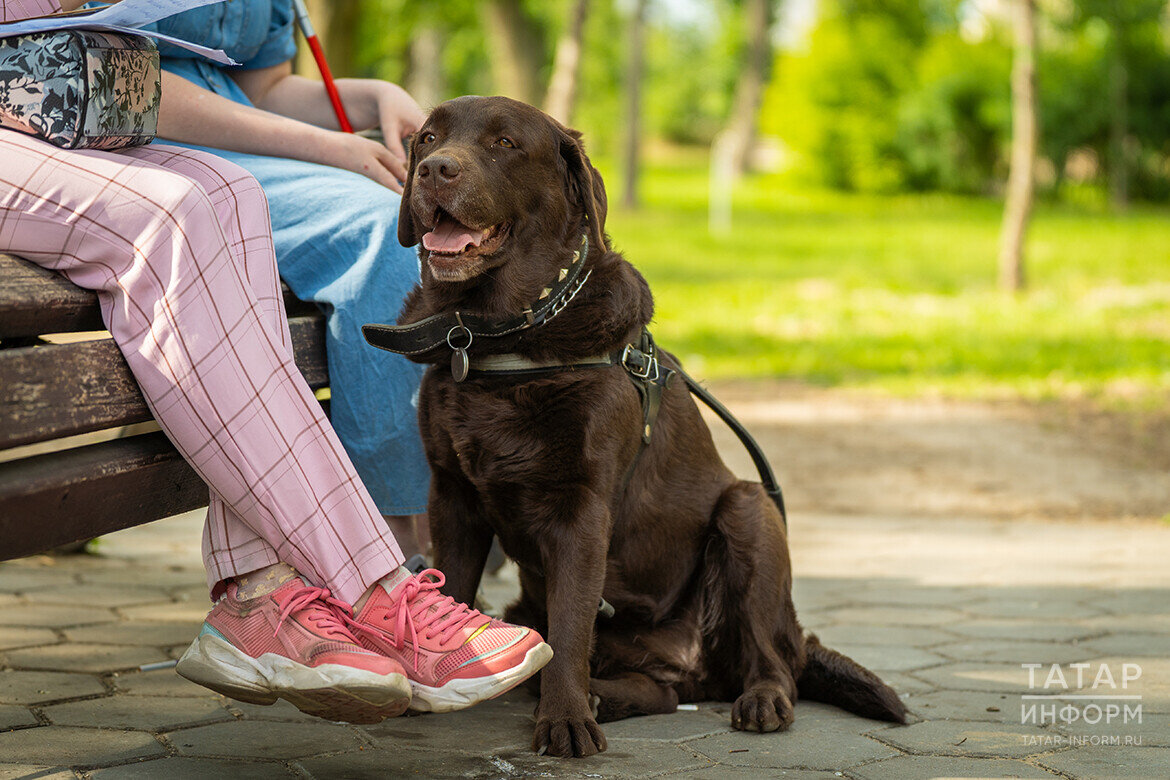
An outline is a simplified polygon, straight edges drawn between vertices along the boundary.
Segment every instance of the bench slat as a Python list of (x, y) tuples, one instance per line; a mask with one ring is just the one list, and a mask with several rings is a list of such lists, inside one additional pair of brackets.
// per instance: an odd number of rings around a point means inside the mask
[[(0, 449), (151, 420), (152, 416), (121, 354), (111, 339), (0, 350)], [(329, 385), (324, 343), (324, 323), (320, 314), (290, 319), (296, 363), (312, 388), (316, 389)]]
[[(17, 257), (0, 253), (0, 339), (104, 329), (96, 294), (76, 286), (59, 274)], [(311, 315), (317, 311), (313, 304), (299, 301), (282, 282), (282, 292), (289, 317)]]
[(12, 559), (141, 524), (207, 505), (208, 489), (161, 433), (153, 433), (0, 464), (0, 541), (0, 560)]
[(0, 338), (41, 335), (47, 333), (99, 330), (104, 329), (95, 294), (74, 285), (62, 276), (32, 263), (9, 255), (0, 254)]

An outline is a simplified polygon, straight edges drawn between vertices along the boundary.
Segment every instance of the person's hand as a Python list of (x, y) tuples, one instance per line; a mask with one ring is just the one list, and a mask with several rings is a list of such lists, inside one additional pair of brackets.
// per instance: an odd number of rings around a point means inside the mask
[[(317, 146), (318, 153), (313, 161), (352, 171), (364, 175), (398, 193), (402, 192), (402, 182), (406, 175), (405, 157), (399, 157), (390, 149), (376, 141), (352, 134), (337, 132), (326, 132)], [(401, 154), (401, 142), (398, 148)]]
[(384, 142), (389, 151), (405, 164), (407, 160), (407, 154), (403, 146), (403, 139), (418, 130), (426, 120), (426, 116), (415, 100), (402, 88), (390, 82), (377, 82), (375, 97), (378, 120), (384, 136)]

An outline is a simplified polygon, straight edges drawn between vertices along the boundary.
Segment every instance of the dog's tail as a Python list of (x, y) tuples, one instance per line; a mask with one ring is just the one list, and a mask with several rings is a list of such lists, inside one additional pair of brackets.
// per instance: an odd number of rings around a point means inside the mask
[(895, 691), (872, 672), (841, 653), (823, 646), (814, 634), (807, 634), (805, 640), (806, 664), (797, 682), (798, 693), (801, 698), (831, 704), (856, 714), (873, 719), (904, 724), (907, 710)]

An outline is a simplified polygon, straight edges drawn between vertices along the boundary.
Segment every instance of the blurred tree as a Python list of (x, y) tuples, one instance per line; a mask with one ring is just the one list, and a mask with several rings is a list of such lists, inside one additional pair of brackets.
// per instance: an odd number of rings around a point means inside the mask
[(759, 120), (759, 111), (772, 60), (771, 32), (775, 15), (772, 0), (745, 0), (743, 18), (744, 27), (745, 55), (739, 71), (731, 113), (724, 129), (727, 153), (730, 157), (733, 170), (739, 175), (747, 171), (751, 151), (755, 142)]
[(522, 0), (486, 0), (478, 4), (486, 37), (493, 76), (499, 93), (530, 104), (539, 105), (542, 93), (541, 78), (545, 63), (545, 40), (543, 26), (526, 11)]
[(1036, 0), (1014, 0), (1015, 47), (1012, 74), (1012, 139), (1011, 162), (1000, 245), (999, 266), (1000, 287), (1017, 292), (1024, 287), (1024, 241), (1033, 200), (1038, 130), (1038, 116), (1036, 86)]
[(552, 73), (544, 102), (544, 110), (564, 124), (570, 125), (577, 95), (586, 24), (589, 11), (589, 0), (575, 0), (571, 3), (569, 23), (558, 40)]
[(635, 0), (632, 16), (629, 25), (629, 41), (627, 55), (625, 82), (626, 104), (625, 140), (623, 154), (624, 188), (621, 204), (628, 210), (638, 206), (638, 193), (639, 155), (641, 139), (641, 95), (644, 66), (644, 32), (647, 0)]

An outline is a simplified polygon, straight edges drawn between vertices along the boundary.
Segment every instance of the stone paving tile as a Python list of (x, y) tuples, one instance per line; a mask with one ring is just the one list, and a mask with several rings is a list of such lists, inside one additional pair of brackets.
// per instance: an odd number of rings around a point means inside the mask
[(1092, 605), (1113, 614), (1147, 614), (1170, 615), (1170, 588), (1149, 588), (1133, 590), (1123, 589), (1116, 590), (1107, 595), (1089, 600)]
[(172, 668), (148, 672), (132, 672), (115, 675), (111, 678), (117, 691), (136, 696), (145, 696), (218, 698), (216, 694), (179, 676)]
[(447, 750), (462, 743), (467, 734), (475, 733), (477, 745), (488, 751), (515, 750), (531, 745), (534, 724), (532, 716), (534, 701), (530, 699), (523, 703), (512, 700), (486, 702), (474, 708), (451, 713), (430, 714), (390, 719), (376, 725), (360, 727), (376, 745), (387, 748), (407, 744), (416, 749)]
[(319, 720), (314, 724), (246, 720), (198, 727), (171, 733), (167, 736), (180, 755), (189, 756), (228, 757), (288, 760), (302, 758), (333, 751), (352, 750), (365, 745), (350, 727), (330, 724)]
[(1062, 751), (1053, 755), (1037, 758), (1036, 764), (1073, 776), (1088, 778), (1136, 778), (1140, 780), (1152, 780), (1170, 777), (1170, 749), (1150, 747), (1100, 746), (1085, 746)]
[(105, 607), (117, 607), (170, 601), (167, 595), (159, 592), (155, 587), (134, 587), (126, 585), (92, 585), (80, 586), (72, 584), (33, 591), (24, 596), (26, 601), (33, 604), (57, 604), (76, 605), (80, 601)]
[(850, 769), (846, 774), (858, 780), (931, 780), (935, 778), (1055, 778), (1056, 774), (1020, 761), (1009, 760), (948, 757), (901, 756)]
[(932, 648), (933, 652), (941, 654), (958, 661), (967, 661), (1022, 664), (1020, 663), (1064, 664), (1083, 661), (1100, 654), (1085, 646), (1061, 643), (1029, 641), (1017, 641), (998, 639), (988, 639), (942, 644)]
[(822, 643), (835, 649), (845, 644), (913, 646), (922, 647), (954, 641), (958, 638), (954, 634), (935, 628), (925, 627), (886, 626), (867, 624), (840, 624), (827, 627), (817, 632)]
[(57, 634), (52, 630), (45, 628), (36, 628), (4, 626), (0, 628), (0, 650), (36, 646), (55, 643), (60, 641)]
[(13, 705), (0, 705), (0, 731), (6, 730), (18, 727), (36, 725), (38, 722), (29, 709), (25, 707)]
[(56, 725), (121, 728), (160, 732), (189, 725), (235, 720), (218, 699), (177, 698), (173, 699), (120, 695), (50, 706), (41, 710)]
[(194, 622), (187, 624), (175, 622), (128, 621), (112, 624), (106, 624), (65, 629), (67, 641), (158, 647), (189, 644), (199, 632), (200, 623)]
[(34, 777), (38, 780), (76, 780), (76, 775), (68, 769), (33, 765), (0, 763), (0, 780), (29, 780)]
[(1170, 636), (1162, 634), (1142, 633), (1119, 633), (1108, 636), (1090, 640), (1084, 643), (1084, 647), (1093, 652), (1095, 656), (1111, 655), (1116, 656), (1144, 656), (1165, 657), (1170, 656)]
[(936, 687), (907, 673), (884, 671), (878, 676), (903, 697), (916, 693), (922, 693), (932, 690)]
[(7, 670), (0, 670), (0, 703), (27, 705), (106, 693), (106, 689), (96, 676), (55, 672), (31, 672)]
[(875, 587), (859, 588), (852, 595), (851, 601), (882, 606), (937, 606), (950, 607), (987, 599), (991, 589), (972, 587), (959, 587), (925, 586), (909, 582), (905, 587)]
[[(761, 780), (761, 771), (757, 768), (745, 768), (720, 765), (714, 767), (669, 775), (670, 778), (682, 778), (686, 780), (726, 780), (730, 779), (751, 780)], [(843, 775), (833, 772), (809, 770), (783, 769), (774, 768), (769, 770), (766, 776), (771, 780), (833, 780)]]
[(1076, 740), (1074, 747), (1091, 745), (1094, 738), (1101, 740), (1107, 737), (1117, 739), (1120, 746), (1129, 743), (1142, 746), (1170, 748), (1170, 715), (1147, 712), (1143, 711), (1140, 719), (1127, 719), (1123, 716), (1114, 718), (1112, 723), (1105, 723), (1103, 716), (1100, 722), (1094, 725), (1078, 722), (1066, 724), (1058, 722), (1055, 727), (1057, 731)]
[(82, 625), (114, 622), (117, 618), (111, 610), (98, 607), (88, 607), (78, 606), (29, 604), (6, 608), (0, 611), (0, 625), (5, 626), (58, 628)]
[(1060, 643), (1085, 639), (1101, 634), (1105, 629), (1092, 626), (1088, 620), (1083, 624), (1060, 622), (1051, 622), (1028, 619), (999, 619), (972, 619), (948, 627), (948, 631), (979, 639), (1000, 639)]
[(233, 761), (171, 757), (98, 770), (92, 773), (93, 778), (103, 780), (156, 780), (160, 778), (180, 778), (184, 780), (257, 780), (299, 776), (279, 763), (247, 763)]
[(898, 671), (908, 671), (946, 663), (948, 659), (933, 652), (913, 647), (888, 645), (845, 644), (834, 648), (875, 672)]
[[(246, 703), (224, 697), (223, 701), (229, 710), (248, 720), (267, 720), (316, 724), (324, 723), (323, 719), (300, 712), (294, 705), (280, 699), (272, 705), (261, 705)], [(207, 693), (213, 693), (206, 689), (202, 689)]]
[(1048, 598), (1042, 599), (1023, 599), (993, 598), (983, 601), (970, 603), (963, 605), (963, 610), (977, 617), (1006, 618), (1037, 618), (1041, 619), (1056, 617), (1065, 618), (1072, 616), (1081, 619), (1103, 614), (1105, 610), (1076, 601), (1067, 601)]
[[(1122, 655), (1111, 655), (1094, 658), (1086, 675), (1100, 673), (1100, 665), (1107, 665), (1116, 679), (1117, 690), (1109, 690), (1103, 685), (1095, 693), (1137, 694), (1141, 696), (1144, 712), (1170, 713), (1170, 657), (1151, 658)], [(1125, 663), (1138, 664), (1141, 669), (1141, 677), (1122, 690), (1120, 676)]]
[[(652, 740), (678, 742), (713, 735), (734, 733), (730, 723), (730, 705), (716, 709), (716, 705), (702, 704), (697, 711), (682, 710), (672, 714), (668, 714), (638, 717), (602, 724), (601, 728), (608, 739)], [(801, 717), (798, 709), (797, 717)]]
[(1019, 758), (1051, 751), (1053, 747), (1043, 744), (1044, 737), (1052, 737), (1053, 733), (1035, 727), (1004, 723), (1000, 724), (937, 720), (917, 723), (906, 727), (886, 729), (870, 732), (870, 736), (901, 749), (914, 753), (953, 756)]
[(203, 584), (205, 596), (206, 579), (201, 571), (186, 569), (174, 569), (167, 567), (153, 567), (138, 564), (119, 568), (84, 572), (79, 575), (83, 583), (146, 587), (154, 589), (173, 587), (181, 587)]
[(1147, 615), (1114, 615), (1110, 614), (1087, 619), (1082, 623), (1086, 628), (1092, 630), (1096, 633), (1153, 633), (1170, 634), (1170, 615), (1157, 614)]
[(143, 732), (51, 726), (40, 727), (0, 733), (0, 755), (11, 761), (62, 766), (101, 766), (126, 762), (141, 757), (160, 756), (165, 753), (163, 746), (149, 734)]
[(70, 568), (52, 568), (36, 565), (31, 559), (0, 563), (0, 592), (19, 593), (28, 592), (42, 588), (51, 587), (74, 582), (74, 576)]
[(989, 692), (955, 691), (937, 691), (923, 694), (914, 694), (903, 699), (908, 707), (924, 720), (949, 719), (1020, 724), (1021, 720), (1021, 695)]
[(106, 672), (137, 667), (141, 665), (166, 660), (167, 656), (155, 648), (118, 645), (68, 643), (44, 647), (8, 651), (5, 655), (8, 664), (16, 668), (84, 672)]
[(921, 608), (911, 607), (848, 607), (827, 612), (826, 617), (838, 623), (854, 623), (878, 625), (943, 627), (961, 620), (964, 615), (959, 610), (936, 607), (925, 607)]
[(206, 603), (188, 602), (169, 602), (165, 603), (118, 608), (120, 614), (133, 621), (141, 620), (146, 621), (173, 622), (200, 625), (211, 608)]
[(913, 672), (913, 676), (939, 687), (957, 690), (967, 690), (990, 691), (1010, 693), (1026, 693), (1028, 689), (1028, 677), (1025, 669), (1021, 668), (1020, 663), (983, 663), (961, 662)]
[(797, 705), (795, 721), (787, 731), (767, 734), (736, 732), (688, 741), (684, 745), (697, 751), (722, 765), (763, 768), (795, 768), (826, 770), (840, 770), (868, 760), (895, 755), (896, 751), (861, 734), (888, 725), (851, 714), (832, 706), (814, 702), (802, 702)]

